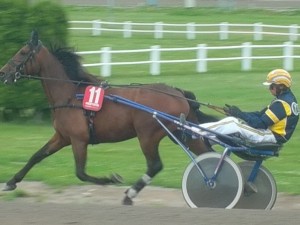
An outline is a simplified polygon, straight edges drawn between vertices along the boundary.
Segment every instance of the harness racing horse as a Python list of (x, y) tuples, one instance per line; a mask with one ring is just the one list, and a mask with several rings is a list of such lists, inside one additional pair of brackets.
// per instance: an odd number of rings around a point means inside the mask
[[(91, 116), (82, 108), (82, 100), (75, 97), (79, 94), (83, 94), (88, 84), (100, 85), (102, 81), (85, 72), (80, 62), (80, 57), (69, 49), (63, 48), (48, 50), (39, 40), (37, 32), (33, 31), (30, 39), (0, 71), (1, 81), (8, 85), (22, 78), (40, 79), (52, 110), (53, 124), (55, 132), (51, 139), (31, 157), (24, 167), (9, 180), (3, 190), (14, 190), (33, 166), (66, 146), (71, 145), (75, 160), (77, 176), (80, 180), (102, 185), (121, 182), (122, 178), (116, 174), (109, 177), (92, 177), (85, 172), (88, 144), (108, 143), (119, 142), (137, 137), (147, 163), (147, 171), (140, 179), (125, 192), (123, 204), (128, 205), (134, 204), (132, 200), (153, 178), (163, 167), (158, 150), (160, 141), (167, 135), (164, 129), (154, 120), (150, 114), (134, 108), (104, 98), (102, 109)], [(187, 120), (195, 123), (213, 121), (212, 117), (199, 111), (200, 104), (187, 98), (195, 98), (193, 93), (173, 88), (163, 84), (146, 84), (148, 85), (106, 86), (105, 95), (114, 94), (177, 117), (183, 112)], [(189, 138), (186, 145), (197, 155), (210, 150), (201, 139), (195, 139)], [(176, 124), (166, 121), (165, 125), (172, 132), (178, 132)]]

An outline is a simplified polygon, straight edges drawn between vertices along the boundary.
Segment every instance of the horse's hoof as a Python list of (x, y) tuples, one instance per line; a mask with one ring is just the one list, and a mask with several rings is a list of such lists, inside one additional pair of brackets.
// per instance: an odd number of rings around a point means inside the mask
[(6, 184), (4, 188), (3, 187), (2, 191), (11, 191), (16, 189), (17, 185), (15, 184)]
[(123, 205), (132, 206), (133, 204), (133, 203), (132, 199), (127, 196), (125, 196), (123, 200)]
[(123, 176), (121, 176), (118, 174), (115, 173), (111, 175), (110, 179), (112, 183), (116, 184), (120, 184), (124, 183), (124, 181), (122, 177)]

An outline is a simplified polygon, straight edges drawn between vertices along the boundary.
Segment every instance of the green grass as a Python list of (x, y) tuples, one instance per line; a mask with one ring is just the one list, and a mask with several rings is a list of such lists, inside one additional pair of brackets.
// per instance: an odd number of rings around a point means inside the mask
[[(241, 72), (239, 61), (210, 63), (208, 73), (196, 74), (195, 65), (191, 63), (174, 65), (162, 65), (162, 74), (158, 76), (150, 76), (148, 66), (125, 66), (113, 67), (112, 74), (107, 80), (113, 84), (144, 83), (153, 83), (160, 82), (193, 91), (200, 102), (209, 103), (222, 106), (226, 103), (240, 106), (244, 110), (252, 111), (261, 109), (271, 101), (272, 97), (261, 84), (269, 70), (282, 66), (282, 60), (253, 61), (253, 72)], [(202, 23), (217, 23), (221, 22), (238, 23), (249, 23), (262, 22), (266, 24), (288, 25), (293, 24), (300, 19), (300, 11), (282, 12), (255, 10), (224, 11), (217, 9), (168, 9), (156, 8), (116, 9), (95, 7), (91, 8), (69, 7), (67, 9), (69, 20), (87, 20), (100, 19), (106, 21), (156, 22), (183, 23), (191, 22)], [(54, 132), (50, 124), (11, 123), (0, 123), (0, 182), (5, 182), (13, 176), (18, 170), (22, 168), (32, 154), (44, 145)], [(188, 47), (195, 46), (200, 43), (205, 43), (211, 46), (224, 45), (235, 45), (252, 40), (252, 36), (237, 35), (225, 41), (220, 41), (217, 36), (199, 36), (194, 40), (187, 40), (182, 36), (170, 35), (158, 40), (148, 35), (136, 35), (129, 39), (123, 39), (121, 34), (108, 33), (94, 38), (88, 34), (72, 31), (70, 37), (70, 46), (75, 46), (78, 51), (96, 50), (108, 46), (114, 49), (132, 49), (147, 48), (152, 45), (160, 45), (164, 47)], [(87, 169), (88, 173), (97, 176), (105, 176), (115, 172), (123, 176), (127, 185), (133, 184), (145, 171), (146, 167), (144, 158), (136, 139), (114, 144), (104, 144), (89, 147), (89, 155)], [(299, 125), (290, 143), (286, 144), (279, 157), (267, 160), (264, 164), (274, 175), (280, 192), (300, 194), (300, 175), (298, 170), (300, 158), (298, 157), (299, 153), (300, 132)], [(76, 178), (71, 148), (67, 147), (59, 152), (40, 163), (31, 170), (25, 180), (41, 181), (54, 187), (60, 187), (74, 184), (79, 185), (84, 184)], [(164, 165), (164, 169), (153, 181), (152, 185), (180, 188), (182, 173), (189, 162), (188, 158), (180, 148), (166, 139), (161, 143), (160, 152)], [(298, 87), (300, 80), (298, 74), (299, 68), (298, 58), (295, 62), (295, 69), (292, 73), (294, 81), (294, 91), (297, 97), (300, 98), (300, 91)], [(280, 44), (285, 41), (283, 37), (265, 37), (265, 40), (256, 43), (260, 44)], [(212, 110), (202, 107), (203, 112), (222, 116)], [(99, 74), (99, 68), (90, 68), (90, 73)], [(270, 49), (270, 52), (260, 54), (268, 54), (277, 53), (276, 49)], [(214, 56), (221, 56), (226, 53), (214, 52)], [(88, 60), (99, 60), (99, 56), (95, 56)], [(132, 56), (137, 59), (146, 56)], [(184, 53), (188, 56), (192, 53)], [(231, 54), (239, 54), (235, 52)]]
[(277, 24), (286, 25), (295, 24), (295, 18), (300, 18), (300, 9), (291, 11), (279, 11), (252, 9), (228, 10), (224, 10), (216, 8), (195, 8), (191, 9), (183, 8), (169, 8), (147, 7), (126, 8), (126, 9), (106, 7), (67, 7), (68, 17), (69, 20), (91, 20), (100, 19), (104, 21), (111, 21), (120, 22), (124, 21), (141, 22), (159, 22), (159, 21), (171, 23), (186, 23), (190, 22), (203, 23), (216, 23), (220, 22), (239, 23), (243, 23), (247, 24), (252, 23), (262, 22), (266, 24)]
[[(1, 172), (0, 182), (5, 182), (19, 169), (24, 165), (30, 156), (44, 144), (53, 133), (53, 128), (49, 125), (24, 125), (1, 123), (1, 146), (8, 146), (4, 149), (1, 148), (0, 170)], [(89, 147), (89, 156), (87, 169), (88, 173), (97, 176), (105, 176), (115, 172), (121, 174), (125, 179), (127, 185), (131, 184), (145, 172), (146, 166), (144, 158), (136, 140), (132, 140), (121, 143), (113, 144), (105, 144)], [(58, 153), (48, 158), (34, 168), (27, 176), (25, 180), (43, 181), (49, 185), (59, 187), (74, 184), (83, 184), (76, 177), (74, 173), (74, 163), (71, 148), (67, 147)], [(184, 154), (179, 148), (168, 140), (162, 142), (162, 149), (161, 154), (165, 161), (165, 169), (164, 173), (167, 173), (168, 180), (164, 178), (167, 176), (159, 175), (153, 184), (171, 187), (179, 187), (181, 175), (188, 162), (188, 158)]]
[[(248, 73), (247, 76), (235, 73), (231, 74), (223, 74), (222, 82), (218, 81), (220, 75), (212, 73), (204, 76), (190, 75), (166, 77), (129, 77), (125, 80), (119, 78), (111, 83), (119, 82), (124, 83), (137, 81), (142, 83), (147, 82), (165, 82), (171, 85), (191, 90), (195, 92), (199, 101), (212, 103), (218, 105), (223, 105), (226, 103), (239, 105), (243, 110), (255, 110), (263, 107), (270, 102), (272, 98), (266, 89), (260, 84), (265, 75), (254, 73)], [(53, 133), (53, 129), (50, 125), (10, 124), (2, 123), (0, 130), (1, 135), (0, 138), (1, 147), (0, 156), (0, 169), (1, 173), (0, 182), (5, 182), (16, 172), (20, 169), (32, 154), (39, 148), (43, 146)], [(96, 145), (89, 148), (89, 156), (87, 170), (90, 174), (97, 176), (104, 176), (114, 172), (119, 173), (124, 177), (127, 185), (131, 184), (145, 172), (145, 161), (136, 140), (132, 140), (121, 143)], [(299, 136), (299, 129), (298, 127), (290, 143), (286, 144), (279, 157), (267, 160), (264, 164), (273, 174), (277, 182), (279, 191), (284, 192), (300, 194), (299, 187), (300, 176), (297, 170), (300, 161), (298, 156)], [(53, 186), (61, 186), (75, 184), (83, 184), (75, 177), (74, 170), (74, 163), (71, 149), (68, 147), (52, 156), (36, 166), (27, 176), (26, 180), (42, 181)], [(189, 161), (189, 159), (181, 149), (166, 139), (161, 145), (161, 155), (165, 166), (163, 172), (158, 175), (151, 184), (166, 187), (180, 187), (181, 177), (184, 170)], [(220, 116), (215, 112), (203, 107), (203, 111)], [(299, 96), (299, 90), (295, 89), (296, 96)], [(295, 77), (295, 82), (299, 81), (299, 77)]]

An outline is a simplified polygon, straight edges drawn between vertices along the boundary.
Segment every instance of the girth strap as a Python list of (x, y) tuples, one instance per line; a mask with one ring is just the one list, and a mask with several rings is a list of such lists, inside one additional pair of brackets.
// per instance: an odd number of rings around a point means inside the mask
[(87, 118), (89, 133), (89, 143), (92, 144), (96, 144), (95, 129), (94, 123), (95, 111), (91, 111), (85, 110), (84, 113)]

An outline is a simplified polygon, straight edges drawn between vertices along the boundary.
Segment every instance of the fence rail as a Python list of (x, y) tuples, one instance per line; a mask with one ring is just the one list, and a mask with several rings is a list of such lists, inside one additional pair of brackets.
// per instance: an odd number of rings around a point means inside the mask
[(260, 23), (248, 24), (232, 24), (225, 22), (218, 24), (198, 24), (194, 23), (180, 24), (173, 24), (160, 22), (152, 23), (134, 23), (130, 21), (120, 22), (107, 22), (99, 20), (95, 20), (91, 21), (69, 21), (70, 26), (71, 24), (70, 30), (83, 30), (90, 31), (93, 36), (101, 35), (105, 32), (117, 32), (122, 33), (124, 38), (130, 38), (135, 33), (150, 33), (154, 35), (154, 38), (159, 39), (164, 37), (164, 34), (184, 34), (187, 39), (195, 39), (198, 34), (218, 34), (220, 40), (227, 40), (230, 34), (244, 34), (253, 35), (253, 40), (258, 41), (263, 39), (264, 35), (271, 35), (286, 36), (289, 41), (296, 41), (300, 35), (298, 32), (299, 27), (296, 23), (288, 26), (276, 25), (268, 25)]
[[(294, 69), (294, 59), (299, 59), (300, 55), (294, 55), (294, 50), (300, 49), (300, 45), (295, 45), (291, 42), (286, 42), (280, 45), (252, 45), (249, 41), (238, 46), (226, 46), (210, 47), (205, 44), (200, 44), (195, 47), (183, 48), (162, 48), (158, 45), (152, 46), (148, 49), (126, 50), (113, 50), (109, 47), (104, 47), (98, 51), (86, 51), (76, 52), (80, 55), (87, 55), (96, 54), (100, 56), (100, 62), (96, 63), (82, 64), (86, 67), (100, 67), (100, 74), (105, 77), (111, 76), (111, 70), (112, 66), (123, 65), (128, 65), (149, 64), (149, 73), (152, 75), (157, 75), (161, 74), (160, 65), (168, 63), (172, 64), (192, 62), (196, 63), (196, 71), (199, 73), (208, 72), (207, 63), (209, 61), (218, 61), (237, 60), (241, 61), (241, 71), (250, 71), (252, 68), (252, 60), (273, 59), (282, 59), (284, 69), (291, 71)], [(112, 61), (112, 55), (115, 54), (125, 54), (136, 53), (149, 54), (149, 60), (139, 61), (115, 62)], [(161, 58), (162, 52), (178, 52), (183, 51), (195, 52), (196, 57), (188, 59), (170, 59), (166, 60)], [(234, 49), (240, 50), (241, 56), (216, 58), (207, 57), (209, 51), (216, 50), (232, 51)], [(253, 49), (267, 49), (269, 48), (276, 48), (282, 51), (282, 54), (278, 55), (259, 55), (255, 56), (251, 53)], [(224, 54), (228, 56), (229, 54)]]

